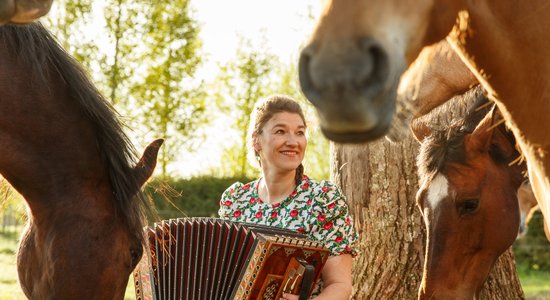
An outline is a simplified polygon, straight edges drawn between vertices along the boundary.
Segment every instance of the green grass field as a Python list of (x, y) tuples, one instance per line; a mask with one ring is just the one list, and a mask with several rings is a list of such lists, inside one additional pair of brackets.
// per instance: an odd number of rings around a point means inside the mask
[[(10, 233), (0, 233), (0, 271), (0, 300), (15, 300), (26, 299), (23, 294), (17, 282), (16, 259), (17, 240), (19, 232), (14, 230)], [(550, 299), (550, 272), (544, 272), (532, 270), (520, 266), (518, 270), (523, 289), (528, 300), (537, 300)], [(130, 300), (135, 298), (133, 283), (130, 279), (126, 292), (125, 299)]]

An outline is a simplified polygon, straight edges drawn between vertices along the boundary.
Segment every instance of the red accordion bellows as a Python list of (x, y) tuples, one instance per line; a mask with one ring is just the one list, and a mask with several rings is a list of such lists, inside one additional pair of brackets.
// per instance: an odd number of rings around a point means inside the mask
[(278, 299), (283, 291), (301, 295), (310, 294), (329, 255), (329, 251), (319, 243), (308, 240), (304, 235), (286, 229), (210, 218), (180, 218), (160, 222), (146, 229), (148, 236), (148, 249), (134, 272), (136, 299)]

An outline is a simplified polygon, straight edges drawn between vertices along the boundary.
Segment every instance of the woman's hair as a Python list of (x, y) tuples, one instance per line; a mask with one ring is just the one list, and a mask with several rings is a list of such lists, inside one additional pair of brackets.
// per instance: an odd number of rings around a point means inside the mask
[[(254, 135), (260, 135), (265, 125), (275, 114), (283, 112), (298, 114), (301, 118), (305, 126), (306, 122), (303, 111), (299, 103), (289, 96), (283, 95), (272, 95), (257, 102), (252, 112), (248, 132), (249, 150), (249, 159), (252, 164), (256, 166), (259, 166), (258, 154), (253, 145)], [(295, 179), (297, 185), (301, 182), (304, 170), (302, 163), (296, 168), (296, 175)]]

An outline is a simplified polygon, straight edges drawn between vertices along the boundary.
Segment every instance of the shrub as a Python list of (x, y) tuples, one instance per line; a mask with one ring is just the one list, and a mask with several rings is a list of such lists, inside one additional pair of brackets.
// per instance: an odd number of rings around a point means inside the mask
[(237, 181), (245, 183), (253, 180), (245, 177), (232, 177), (220, 178), (208, 176), (201, 176), (188, 179), (180, 179), (154, 180), (147, 185), (145, 191), (152, 199), (161, 219), (177, 218), (182, 217), (217, 217), (220, 197), (224, 190)]

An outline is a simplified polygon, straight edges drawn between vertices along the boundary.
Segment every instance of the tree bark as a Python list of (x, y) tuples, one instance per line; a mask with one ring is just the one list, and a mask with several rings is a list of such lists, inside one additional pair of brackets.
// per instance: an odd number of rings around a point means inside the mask
[[(352, 299), (416, 299), (422, 275), (426, 236), (423, 221), (415, 201), (415, 195), (418, 189), (418, 179), (416, 169), (416, 157), (418, 153), (418, 143), (410, 137), (399, 143), (391, 143), (383, 139), (369, 144), (351, 145), (331, 144), (331, 176), (333, 181), (341, 186), (348, 200), (356, 228), (360, 236), (358, 247), (359, 255), (354, 259), (353, 272), (353, 280), (354, 286)], [(525, 299), (517, 276), (513, 254), (509, 248), (499, 259), (485, 284), (480, 299)], [(455, 105), (450, 111), (448, 107), (441, 110), (462, 113)], [(449, 115), (445, 115), (443, 119), (448, 119)]]

